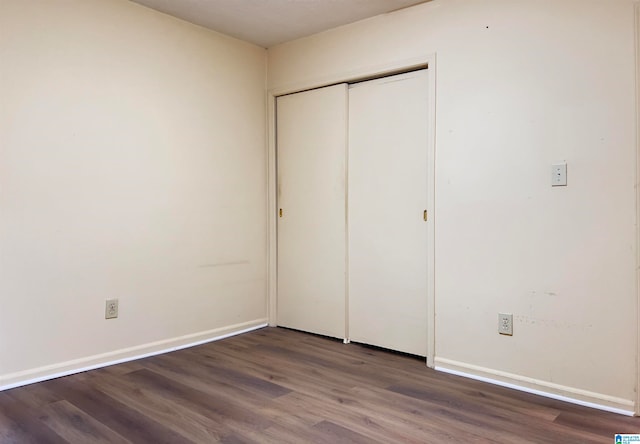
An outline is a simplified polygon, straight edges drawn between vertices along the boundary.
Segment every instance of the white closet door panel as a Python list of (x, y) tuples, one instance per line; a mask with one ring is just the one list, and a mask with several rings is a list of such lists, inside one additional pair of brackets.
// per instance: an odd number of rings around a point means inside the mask
[(427, 224), (422, 217), (427, 207), (427, 168), (428, 142), (427, 138), (428, 96), (427, 69), (351, 85), (349, 93), (349, 336), (351, 340), (424, 356), (427, 354)]
[(283, 216), (278, 218), (278, 284), (277, 321), (278, 325), (340, 338), (345, 338), (346, 246), (346, 211), (345, 207), (346, 159), (347, 85), (341, 84), (277, 98), (277, 142), (278, 204)]

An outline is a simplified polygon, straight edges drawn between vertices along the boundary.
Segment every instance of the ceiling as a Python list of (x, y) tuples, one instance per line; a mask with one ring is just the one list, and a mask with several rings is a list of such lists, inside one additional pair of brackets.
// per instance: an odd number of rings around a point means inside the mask
[(425, 2), (430, 0), (131, 0), (138, 3), (165, 13), (208, 28), (255, 44), (266, 48), (276, 44), (306, 36), (342, 25)]

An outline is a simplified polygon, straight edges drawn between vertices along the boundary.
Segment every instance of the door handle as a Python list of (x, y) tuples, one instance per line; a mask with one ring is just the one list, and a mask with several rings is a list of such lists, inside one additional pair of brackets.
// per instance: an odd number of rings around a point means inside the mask
[(426, 221), (428, 220), (428, 213), (426, 209), (425, 209), (423, 213), (423, 220)]
[(283, 216), (283, 210), (281, 207), (279, 210), (279, 217), (282, 218)]

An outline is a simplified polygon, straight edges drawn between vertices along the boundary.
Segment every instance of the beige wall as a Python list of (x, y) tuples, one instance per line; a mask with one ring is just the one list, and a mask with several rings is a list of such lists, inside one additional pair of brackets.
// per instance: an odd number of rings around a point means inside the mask
[[(264, 91), (266, 51), (122, 0), (0, 0), (0, 310), (0, 386), (62, 371), (204, 339), (262, 323), (266, 316), (266, 200)], [(120, 316), (116, 321), (103, 319), (106, 298), (120, 299)]]
[[(632, 410), (636, 383), (636, 300), (635, 167), (634, 4), (633, 0), (435, 0), (429, 3), (269, 48), (269, 89), (282, 92), (313, 86), (437, 53), (436, 117), (435, 264), (436, 366), (626, 410)], [(567, 160), (569, 187), (550, 187), (550, 164)], [(497, 312), (514, 313), (514, 337), (497, 335)]]

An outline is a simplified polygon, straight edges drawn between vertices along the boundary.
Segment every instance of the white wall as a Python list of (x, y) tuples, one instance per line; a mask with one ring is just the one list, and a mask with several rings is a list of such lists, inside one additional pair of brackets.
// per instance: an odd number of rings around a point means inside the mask
[[(62, 371), (199, 340), (263, 323), (266, 316), (266, 200), (264, 92), (267, 51), (122, 0), (0, 0), (0, 311), (0, 387)], [(116, 321), (103, 319), (106, 298), (120, 299), (120, 316)]]
[[(433, 53), (437, 54), (435, 258), (436, 362), (437, 367), (488, 377), (623, 410), (634, 410), (637, 353), (635, 167), (634, 4), (632, 0), (438, 0), (269, 48), (269, 89), (283, 92), (349, 78), (350, 73), (359, 73)], [(567, 160), (569, 187), (550, 188), (550, 164)], [(497, 335), (497, 312), (514, 313), (514, 337)]]

